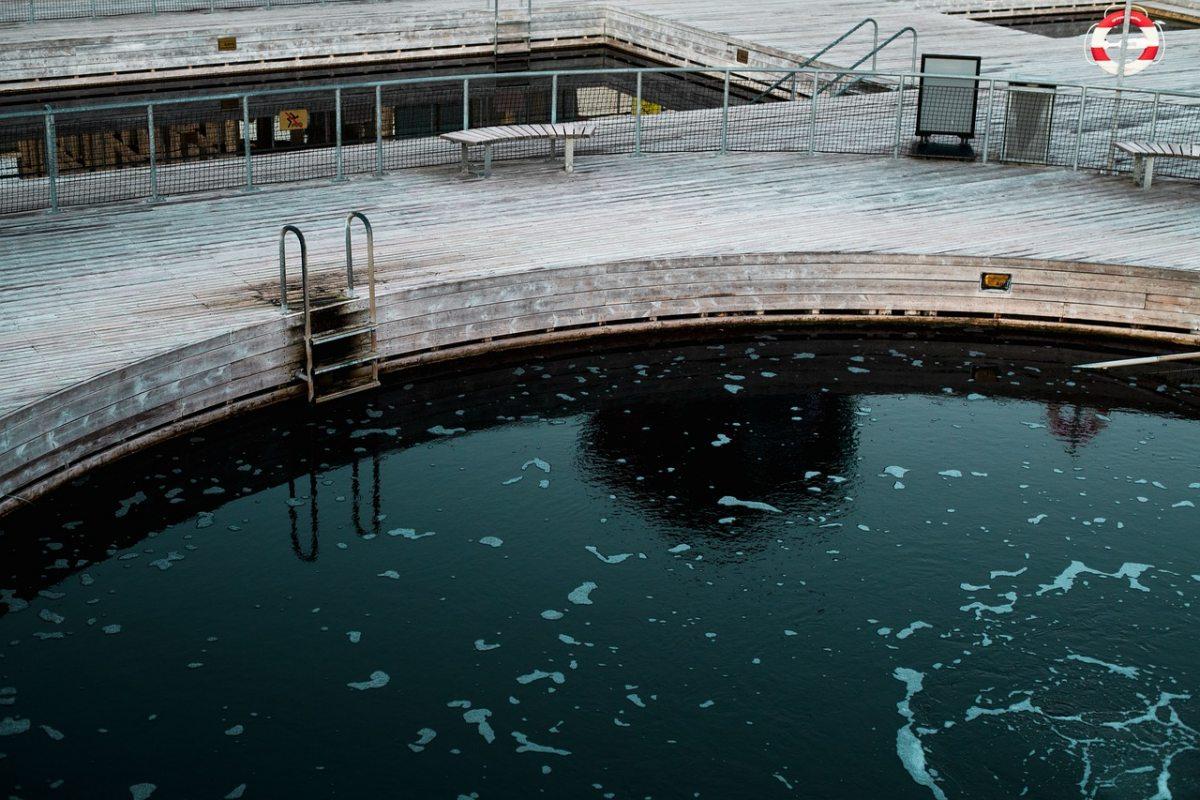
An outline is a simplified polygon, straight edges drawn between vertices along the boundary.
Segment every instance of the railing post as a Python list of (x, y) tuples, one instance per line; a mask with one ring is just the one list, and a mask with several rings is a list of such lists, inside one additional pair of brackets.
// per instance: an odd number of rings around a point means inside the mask
[(995, 85), (995, 78), (990, 81), (987, 97), (987, 108), (985, 116), (985, 123), (982, 164), (987, 164), (989, 159), (990, 139), (993, 117), (993, 113)]
[(249, 95), (243, 95), (242, 101), (243, 121), (243, 137), (245, 168), (245, 187), (248, 191), (253, 188), (253, 170), (251, 156), (251, 121), (249, 107)]
[(54, 212), (58, 211), (58, 192), (57, 182), (58, 176), (57, 153), (57, 140), (54, 114), (47, 105), (45, 116), (46, 164), (50, 210)]
[(1081, 145), (1088, 86), (1083, 86), (1081, 93), (1080, 104), (1072, 163), (1072, 170), (1077, 172), (1080, 158)]
[(157, 0), (151, 0), (151, 9), (152, 15), (156, 15), (158, 12), (158, 5)]
[(815, 154), (815, 141), (817, 122), (817, 112), (821, 72), (819, 70), (813, 73), (813, 90), (810, 100), (809, 144), (808, 153), (811, 156)]
[(794, 71), (791, 74), (791, 78), (790, 101), (795, 102), (798, 98), (798, 73)]
[(153, 104), (147, 104), (148, 144), (150, 176), (150, 186), (151, 200), (156, 202), (159, 198), (158, 185), (156, 136)]
[(343, 148), (341, 87), (335, 89), (335, 148), (336, 174), (334, 180), (339, 182), (345, 180), (344, 171), (344, 165)]
[(556, 72), (551, 79), (551, 95), (550, 124), (557, 124), (558, 88), (558, 75)]
[(636, 95), (634, 111), (635, 119), (634, 142), (634, 154), (639, 157), (642, 153), (642, 136), (643, 72), (639, 71), (636, 75)]
[(28, 14), (28, 21), (32, 22), (36, 21), (35, 0), (29, 0), (28, 7), (29, 7)]
[(730, 70), (726, 68), (724, 76), (723, 95), (721, 147), (720, 151), (723, 155), (728, 149), (729, 119), (730, 79), (731, 75)]
[(463, 92), (462, 129), (467, 131), (470, 127), (469, 79), (463, 79)]
[(1158, 118), (1159, 105), (1161, 94), (1160, 92), (1155, 92), (1153, 98), (1151, 123), (1150, 138), (1152, 141), (1156, 139), (1156, 134)]
[(89, 16), (95, 19), (96, 15), (96, 0), (89, 0)]
[(375, 88), (375, 136), (376, 140), (375, 169), (375, 173), (376, 177), (382, 177), (383, 173), (382, 103), (382, 86), (378, 84)]
[(897, 91), (898, 96), (896, 107), (896, 115), (894, 129), (894, 136), (892, 158), (897, 159), (899, 155), (901, 135), (903, 120), (903, 104), (904, 92), (906, 81), (906, 76), (900, 75)]

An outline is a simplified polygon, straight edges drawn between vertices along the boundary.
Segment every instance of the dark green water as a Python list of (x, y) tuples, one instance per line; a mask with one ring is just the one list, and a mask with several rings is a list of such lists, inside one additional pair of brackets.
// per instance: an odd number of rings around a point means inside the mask
[(1177, 365), (1153, 372), (1087, 375), (1069, 368), (1098, 354), (963, 334), (965, 341), (778, 335), (531, 357), (459, 374), (433, 374), (327, 409), (275, 408), (119, 463), (0, 523), (0, 778), (3, 794), (24, 798), (761, 798), (1186, 798), (1200, 795), (1200, 648), (1195, 603), (1200, 591), (1200, 372)]

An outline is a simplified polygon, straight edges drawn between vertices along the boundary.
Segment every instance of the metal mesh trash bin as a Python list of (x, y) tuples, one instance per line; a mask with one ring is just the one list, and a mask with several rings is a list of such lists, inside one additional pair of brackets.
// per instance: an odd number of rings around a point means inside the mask
[(1001, 160), (1009, 162), (1044, 164), (1049, 163), (1049, 151), (1055, 101), (1057, 87), (1053, 84), (1031, 83), (1011, 83), (1007, 95), (1006, 113)]

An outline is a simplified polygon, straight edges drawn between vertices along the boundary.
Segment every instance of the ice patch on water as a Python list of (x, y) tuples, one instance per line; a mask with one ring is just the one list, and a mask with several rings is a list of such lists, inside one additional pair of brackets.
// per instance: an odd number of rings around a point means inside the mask
[(618, 564), (631, 557), (633, 553), (622, 553), (609, 556), (602, 555), (595, 546), (589, 545), (584, 548), (606, 564)]
[(692, 548), (689, 544), (682, 543), (672, 547), (668, 549), (667, 553), (678, 554), (686, 552)]
[(570, 751), (563, 749), (558, 749), (553, 747), (540, 745), (530, 741), (528, 737), (523, 733), (518, 731), (513, 731), (511, 735), (516, 739), (518, 746), (515, 751), (519, 753), (530, 752), (567, 756), (571, 755)]
[(1152, 569), (1152, 565), (1129, 562), (1124, 563), (1116, 573), (1108, 573), (1091, 568), (1079, 561), (1072, 561), (1068, 567), (1049, 584), (1041, 584), (1036, 594), (1040, 596), (1055, 589), (1061, 589), (1064, 593), (1072, 589), (1075, 581), (1080, 575), (1087, 574), (1105, 577), (1122, 578), (1128, 578), (1130, 588), (1148, 592), (1149, 588), (1140, 583), (1138, 579), (1145, 571)]
[(357, 690), (363, 690), (383, 688), (389, 683), (390, 677), (386, 672), (380, 671), (375, 671), (370, 674), (369, 680), (362, 682), (351, 682), (347, 684), (348, 687)]
[(361, 641), (361, 635), (362, 635), (360, 631), (348, 631), (347, 634), (348, 639), (351, 643), (356, 644)]
[(22, 734), (26, 732), (30, 729), (31, 724), (30, 720), (17, 718), (5, 717), (0, 723), (0, 736), (5, 736)]
[(39, 726), (50, 739), (54, 741), (62, 741), (66, 736), (60, 731), (48, 725), (41, 725)]
[(911, 708), (911, 701), (923, 688), (924, 673), (909, 668), (899, 667), (893, 671), (893, 677), (905, 684), (906, 690), (905, 698), (897, 704), (897, 709), (906, 722), (898, 731), (896, 742), (896, 752), (903, 766), (917, 784), (929, 788), (937, 800), (946, 800), (946, 795), (938, 785), (929, 770), (923, 746), (918, 735), (913, 730), (915, 716)]
[(480, 544), (494, 548), (498, 548), (503, 545), (503, 540), (498, 537), (492, 536), (486, 536), (479, 539)]
[(556, 620), (560, 619), (564, 616), (562, 612), (554, 609), (548, 609), (541, 612), (542, 618), (549, 620)]
[(1047, 518), (1047, 514), (1042, 513), (1035, 516), (1027, 519), (1027, 522), (1034, 525), (1037, 525)]
[(123, 500), (119, 501), (119, 509), (115, 512), (114, 516), (118, 518), (125, 517), (133, 506), (145, 502), (147, 497), (143, 492), (139, 491), (132, 496)]
[(910, 470), (904, 467), (892, 465), (884, 468), (884, 474), (894, 477), (901, 480)]
[(394, 570), (389, 570), (378, 574), (377, 577), (382, 577), (394, 580), (399, 580), (400, 576), (398, 572)]
[(635, 693), (630, 693), (632, 694), (627, 694), (626, 699), (628, 699), (631, 703), (640, 708), (646, 708), (646, 705), (639, 695)]
[(104, 634), (111, 635), (119, 634), (122, 630), (122, 626), (119, 624), (111, 624), (103, 626), (102, 631)]
[(521, 468), (523, 472), (532, 466), (548, 474), (551, 472), (551, 465), (546, 461), (538, 457), (537, 457), (525, 462)]
[(60, 624), (65, 621), (65, 617), (48, 609), (43, 609), (39, 611), (38, 617), (44, 621), (54, 624)]
[(427, 429), (427, 432), (434, 435), (445, 436), (452, 436), (460, 433), (464, 433), (466, 429), (461, 427), (451, 428), (447, 428), (441, 425), (437, 425)]
[(976, 620), (981, 620), (984, 612), (996, 614), (1006, 614), (1012, 612), (1017, 598), (1016, 592), (1007, 592), (1000, 596), (1010, 601), (1006, 604), (1001, 604), (989, 606), (979, 601), (960, 607), (960, 611), (974, 611)]
[(1018, 577), (1027, 571), (1029, 567), (1024, 567), (1016, 571), (998, 570), (994, 570), (989, 573), (990, 579), (994, 580), (999, 577)]
[(164, 571), (171, 568), (174, 562), (183, 560), (184, 556), (174, 551), (170, 551), (166, 557), (150, 562), (150, 565)]
[(954, 478), (959, 478), (963, 477), (963, 473), (956, 469), (949, 469), (938, 472), (939, 476)]
[(933, 626), (926, 622), (918, 620), (910, 624), (896, 633), (896, 639), (906, 639), (919, 629), (926, 628), (932, 628)]
[(150, 783), (140, 783), (129, 787), (132, 800), (148, 800), (158, 787), (154, 784)]
[(478, 639), (474, 641), (474, 646), (477, 651), (484, 652), (496, 649), (502, 646), (499, 644), (492, 644), (486, 643), (484, 639)]
[(225, 797), (224, 800), (241, 800), (247, 788), (247, 784), (242, 783), (229, 792)]
[(477, 708), (464, 713), (463, 718), (467, 723), (476, 725), (479, 733), (486, 743), (491, 744), (495, 739), (495, 734), (493, 729), (487, 720), (492, 714), (491, 710), (484, 708)]
[(724, 434), (720, 432), (715, 440), (710, 443), (712, 447), (720, 447), (729, 443), (733, 440)]
[(1121, 675), (1127, 678), (1136, 679), (1139, 673), (1139, 669), (1135, 667), (1130, 667), (1122, 666), (1100, 660), (1093, 658), (1072, 653), (1065, 657), (1069, 660), (1102, 667), (1115, 674)]
[(735, 395), (739, 392), (743, 390), (744, 387), (736, 384), (725, 384), (724, 389), (728, 392)]
[(435, 730), (431, 728), (425, 727), (418, 730), (418, 741), (408, 744), (409, 749), (416, 753), (422, 752), (429, 743), (433, 741), (437, 734)]
[(716, 704), (713, 700), (709, 699), (698, 704), (698, 708), (709, 708)]
[(528, 673), (517, 677), (516, 681), (524, 686), (540, 680), (549, 679), (555, 684), (560, 685), (565, 684), (565, 677), (562, 672), (555, 671), (551, 672), (536, 669)]
[(749, 509), (775, 513), (782, 513), (781, 510), (772, 505), (763, 502), (739, 500), (738, 498), (731, 496), (723, 496), (718, 501), (719, 505), (730, 507), (744, 507)]
[(423, 533), (419, 533), (415, 530), (410, 528), (398, 528), (387, 531), (388, 535), (394, 537), (399, 536), (411, 540), (415, 540), (435, 535), (435, 532), (429, 531)]
[(569, 593), (568, 599), (571, 603), (579, 605), (589, 605), (593, 603), (590, 597), (591, 592), (597, 588), (597, 584), (590, 581), (586, 581)]
[(224, 732), (226, 736), (236, 737), (244, 733), (245, 729), (243, 725), (238, 724), (231, 727)]

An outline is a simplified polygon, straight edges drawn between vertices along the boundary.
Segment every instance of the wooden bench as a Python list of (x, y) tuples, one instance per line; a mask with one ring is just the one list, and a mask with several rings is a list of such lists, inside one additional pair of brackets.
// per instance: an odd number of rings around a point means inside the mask
[(472, 146), (483, 146), (483, 177), (491, 175), (492, 147), (497, 143), (527, 140), (548, 140), (552, 159), (555, 155), (555, 142), (561, 139), (564, 143), (564, 168), (567, 173), (573, 173), (575, 140), (591, 138), (594, 134), (597, 126), (595, 122), (573, 122), (569, 123), (518, 125), (477, 128), (441, 134), (440, 138), (460, 144), (462, 155), (462, 175), (471, 175), (469, 152)]
[(1152, 183), (1155, 158), (1177, 158), (1200, 159), (1200, 143), (1187, 144), (1141, 141), (1121, 141), (1115, 143), (1116, 148), (1133, 156), (1134, 160), (1133, 175), (1135, 182), (1140, 184), (1143, 189), (1149, 189)]

